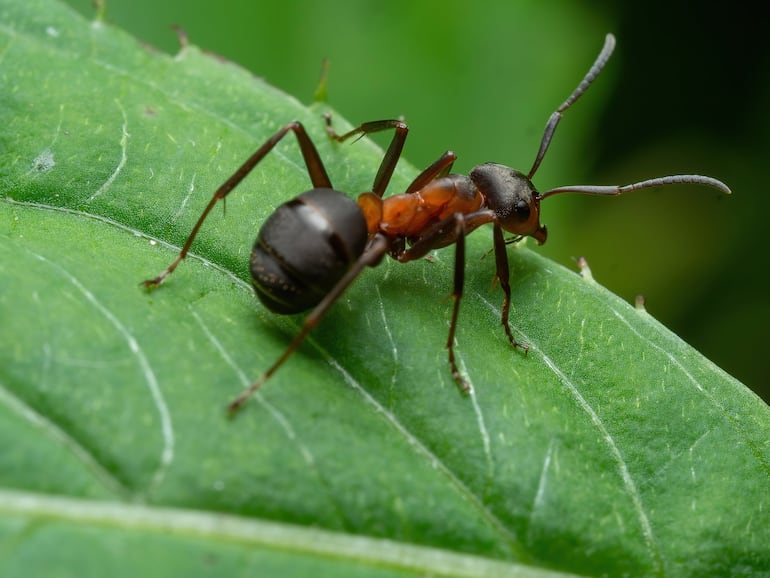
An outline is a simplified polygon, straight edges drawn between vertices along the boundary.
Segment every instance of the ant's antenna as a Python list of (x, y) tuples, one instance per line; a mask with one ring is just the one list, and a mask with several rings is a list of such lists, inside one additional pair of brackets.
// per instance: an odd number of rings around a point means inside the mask
[(527, 176), (531, 180), (539, 167), (547, 151), (554, 133), (562, 117), (562, 113), (572, 106), (577, 100), (587, 89), (599, 74), (609, 59), (615, 47), (616, 41), (613, 34), (609, 33), (606, 36), (604, 45), (596, 60), (578, 86), (573, 92), (555, 112), (550, 117), (547, 123), (535, 161)]
[[(559, 187), (545, 192), (539, 195), (539, 200), (552, 195), (562, 193), (574, 193), (612, 196), (635, 190), (673, 184), (692, 184), (710, 186), (730, 195), (731, 191), (723, 182), (710, 177), (699, 175), (674, 175), (655, 178), (623, 186), (613, 185), (608, 186), (588, 185), (582, 185)], [(536, 158), (528, 174), (530, 181), (539, 167), (547, 151), (556, 129), (562, 117), (562, 113), (571, 107), (589, 87), (607, 63), (614, 50), (616, 42), (613, 34), (607, 33), (602, 50), (583, 79), (574, 91), (550, 117), (547, 123)]]
[(613, 185), (580, 185), (559, 187), (547, 191), (539, 195), (540, 200), (554, 194), (567, 193), (573, 193), (597, 195), (614, 196), (627, 192), (641, 189), (673, 184), (692, 184), (709, 186), (717, 189), (726, 194), (731, 194), (731, 190), (726, 184), (719, 180), (711, 177), (699, 175), (673, 175), (654, 178), (623, 186)]

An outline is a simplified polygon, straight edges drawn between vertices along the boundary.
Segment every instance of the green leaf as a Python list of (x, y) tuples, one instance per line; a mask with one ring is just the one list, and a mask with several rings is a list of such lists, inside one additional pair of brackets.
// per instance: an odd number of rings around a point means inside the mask
[[(302, 321), (269, 314), (254, 300), (248, 279), (248, 251), (258, 228), (273, 208), (309, 186), (293, 137), (287, 137), (206, 223), (188, 258), (160, 289), (148, 294), (138, 283), (159, 273), (174, 257), (213, 191), (251, 151), (289, 120), (301, 119), (316, 142), (337, 188), (354, 194), (368, 188), (383, 153), (368, 141), (339, 145), (325, 139), (321, 104), (309, 108), (226, 62), (186, 45), (174, 58), (157, 53), (101, 22), (87, 22), (54, 0), (0, 1), (0, 322), (0, 533), (0, 571), (5, 575), (97, 576), (254, 574), (362, 576), (541, 576), (554, 571), (597, 575), (758, 575), (770, 567), (768, 509), (770, 410), (759, 399), (652, 319), (587, 279), (545, 260), (525, 247), (512, 250), (515, 335), (531, 347), (528, 355), (512, 351), (499, 325), (500, 291), (491, 288), (490, 231), (477, 231), (469, 240), (466, 286), (457, 338), (460, 364), (475, 388), (470, 398), (459, 395), (449, 373), (445, 348), (454, 250), (445, 248), (432, 259), (402, 266), (390, 260), (363, 275), (285, 366), (234, 420), (226, 419), (225, 404), (276, 359)], [(415, 170), (401, 165), (391, 190), (403, 189)]]

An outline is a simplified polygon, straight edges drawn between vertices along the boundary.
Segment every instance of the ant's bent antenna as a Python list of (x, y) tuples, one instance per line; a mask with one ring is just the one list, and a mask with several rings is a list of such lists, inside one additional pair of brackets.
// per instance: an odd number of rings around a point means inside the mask
[(532, 167), (527, 176), (530, 180), (534, 176), (547, 151), (554, 133), (562, 117), (562, 113), (572, 106), (587, 89), (599, 74), (609, 59), (613, 52), (616, 44), (614, 34), (608, 33), (605, 39), (605, 43), (600, 53), (594, 63), (578, 86), (564, 102), (550, 117), (547, 123), (541, 143)]
[[(692, 184), (709, 186), (717, 189), (726, 194), (731, 194), (731, 190), (722, 182), (714, 178), (700, 175), (672, 175), (647, 180), (623, 186), (613, 185), (606, 186), (590, 185), (584, 185), (566, 186), (555, 188), (538, 195), (539, 200), (555, 194), (566, 193), (573, 193), (612, 196), (635, 190), (673, 184)], [(616, 44), (615, 35), (608, 33), (601, 51), (581, 82), (556, 111), (550, 116), (545, 128), (539, 149), (532, 167), (529, 172), (527, 178), (531, 179), (538, 169), (548, 149), (553, 136), (564, 112), (572, 106), (588, 88), (596, 78), (608, 61), (614, 50)]]

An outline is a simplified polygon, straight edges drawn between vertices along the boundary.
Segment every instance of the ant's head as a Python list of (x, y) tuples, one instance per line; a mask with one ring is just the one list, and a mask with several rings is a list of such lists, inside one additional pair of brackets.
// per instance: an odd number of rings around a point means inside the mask
[(527, 176), (516, 170), (506, 166), (494, 163), (488, 163), (475, 167), (470, 173), (470, 178), (485, 198), (487, 206), (494, 211), (501, 227), (508, 232), (517, 235), (534, 237), (541, 244), (545, 243), (547, 236), (546, 227), (541, 225), (539, 220), (540, 206), (540, 196)]
[(708, 186), (727, 194), (732, 193), (728, 186), (715, 178), (699, 175), (673, 175), (654, 178), (626, 185), (575, 185), (559, 187), (540, 193), (535, 189), (529, 176), (509, 167), (494, 163), (487, 163), (476, 167), (470, 173), (470, 179), (484, 196), (488, 207), (495, 213), (497, 223), (507, 232), (522, 236), (533, 236), (541, 245), (547, 240), (547, 229), (539, 222), (540, 208), (540, 201), (552, 195), (567, 193), (607, 196), (614, 196), (641, 189), (678, 184), (691, 184)]
[(596, 60), (582, 81), (569, 97), (549, 118), (534, 164), (527, 175), (503, 165), (492, 163), (488, 163), (475, 167), (470, 174), (470, 178), (485, 197), (487, 206), (496, 214), (498, 224), (508, 232), (523, 236), (532, 236), (542, 245), (547, 239), (547, 230), (539, 221), (539, 201), (552, 192), (541, 195), (537, 192), (531, 181), (547, 151), (554, 133), (563, 113), (581, 96), (599, 73), (609, 58), (615, 46), (615, 37), (611, 34), (607, 34), (603, 48)]
[(603, 49), (581, 83), (548, 120), (535, 160), (529, 173), (525, 174), (503, 165), (490, 163), (477, 166), (470, 172), (470, 178), (486, 199), (486, 205), (496, 214), (496, 221), (503, 229), (515, 235), (532, 236), (541, 244), (545, 242), (547, 237), (546, 227), (539, 223), (540, 200), (556, 194), (570, 193), (611, 196), (646, 188), (676, 184), (692, 184), (709, 186), (727, 194), (731, 192), (727, 185), (717, 179), (700, 175), (675, 175), (654, 178), (623, 186), (579, 185), (559, 187), (540, 193), (533, 187), (532, 180), (546, 154), (555, 131), (565, 111), (572, 106), (591, 84), (607, 62), (615, 46), (615, 37), (608, 33)]

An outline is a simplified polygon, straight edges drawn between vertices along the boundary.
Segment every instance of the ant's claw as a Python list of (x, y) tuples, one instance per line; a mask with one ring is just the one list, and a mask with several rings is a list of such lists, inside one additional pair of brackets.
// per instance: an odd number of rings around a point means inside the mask
[(227, 405), (226, 411), (229, 418), (233, 418), (243, 404), (243, 400), (238, 399)]
[(471, 385), (456, 369), (452, 374), (453, 379), (455, 382), (461, 394), (467, 396), (471, 394), (473, 390)]
[(143, 281), (139, 284), (148, 290), (153, 290), (157, 288), (161, 283), (163, 281), (163, 277), (156, 277), (156, 278), (148, 280)]

